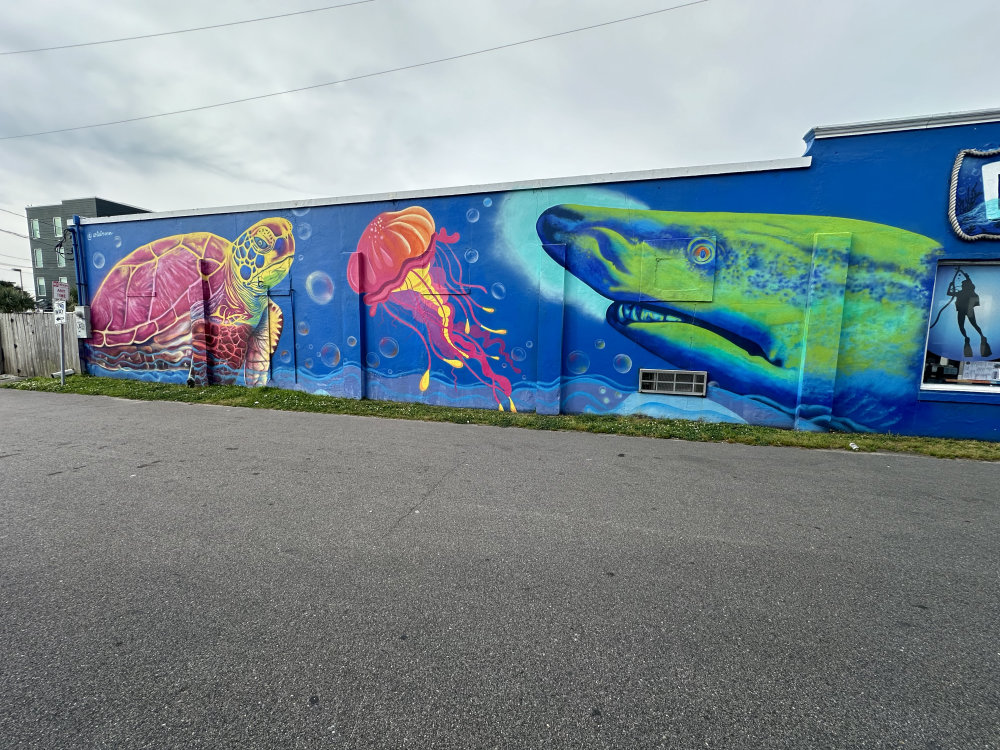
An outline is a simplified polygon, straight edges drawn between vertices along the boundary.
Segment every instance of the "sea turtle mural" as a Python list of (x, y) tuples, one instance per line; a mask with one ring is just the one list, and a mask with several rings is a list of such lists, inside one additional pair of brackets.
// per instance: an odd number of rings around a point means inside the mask
[(232, 242), (209, 232), (186, 233), (156, 240), (134, 250), (109, 271), (93, 299), (91, 315), (93, 334), (87, 345), (91, 363), (107, 371), (132, 370), (187, 371), (188, 384), (211, 382), (258, 385), (266, 384), (270, 361), (281, 333), (283, 318), (280, 308), (267, 296), (268, 291), (288, 275), (295, 249), (291, 222), (281, 218), (267, 218), (252, 225)]

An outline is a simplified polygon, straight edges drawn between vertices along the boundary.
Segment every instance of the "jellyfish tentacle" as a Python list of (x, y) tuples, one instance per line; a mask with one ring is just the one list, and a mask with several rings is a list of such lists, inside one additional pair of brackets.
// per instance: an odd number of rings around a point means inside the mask
[(427, 367), (420, 381), (419, 386), (421, 392), (426, 391), (429, 385), (431, 365), (431, 351), (427, 341), (418, 328), (396, 314), (386, 302), (383, 307), (388, 315), (398, 322), (409, 328), (416, 334), (423, 344), (427, 355)]
[[(449, 245), (439, 245), (436, 249), (444, 259), (447, 265), (447, 273), (453, 285), (468, 290), (473, 290), (487, 293), (485, 286), (470, 283), (464, 281), (462, 273), (462, 267), (455, 253)], [(453, 267), (453, 262), (457, 269)]]

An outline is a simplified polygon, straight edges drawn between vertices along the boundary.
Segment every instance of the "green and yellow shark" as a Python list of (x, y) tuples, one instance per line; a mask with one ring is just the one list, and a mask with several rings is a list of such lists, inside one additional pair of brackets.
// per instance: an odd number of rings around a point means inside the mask
[(680, 212), (560, 205), (544, 210), (535, 226), (544, 248), (552, 258), (611, 302), (605, 319), (614, 328), (675, 367), (708, 371), (710, 380), (724, 390), (782, 411), (798, 428), (888, 430), (900, 425), (911, 409), (919, 383), (934, 267), (942, 246), (931, 238), (885, 225), (853, 219), (800, 215)]

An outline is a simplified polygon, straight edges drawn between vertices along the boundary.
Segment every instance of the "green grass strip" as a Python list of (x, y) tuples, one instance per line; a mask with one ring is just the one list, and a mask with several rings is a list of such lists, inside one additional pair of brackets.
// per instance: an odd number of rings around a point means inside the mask
[(74, 375), (62, 387), (56, 379), (33, 378), (7, 383), (0, 387), (31, 391), (105, 396), (138, 400), (212, 404), (238, 407), (496, 426), (530, 429), (574, 431), (652, 438), (708, 442), (723, 442), (767, 446), (787, 446), (850, 451), (852, 441), (863, 452), (900, 452), (947, 458), (1000, 461), (1000, 442), (903, 436), (890, 434), (801, 432), (760, 426), (618, 415), (545, 415), (438, 406), (415, 403), (346, 399), (273, 388), (250, 388), (222, 385), (191, 388), (183, 385), (152, 383), (133, 380)]

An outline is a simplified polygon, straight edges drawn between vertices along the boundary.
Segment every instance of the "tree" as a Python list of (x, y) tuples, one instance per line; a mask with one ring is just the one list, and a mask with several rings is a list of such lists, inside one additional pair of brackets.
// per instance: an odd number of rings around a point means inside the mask
[(15, 286), (13, 282), (5, 281), (0, 281), (0, 313), (29, 312), (35, 310), (35, 300), (30, 294)]

